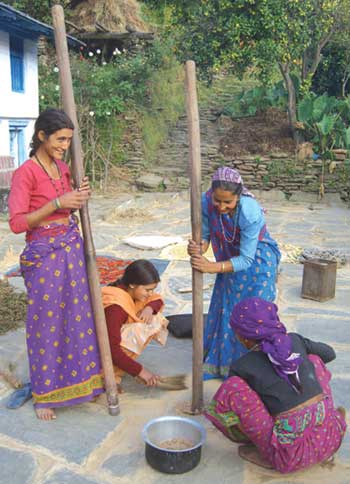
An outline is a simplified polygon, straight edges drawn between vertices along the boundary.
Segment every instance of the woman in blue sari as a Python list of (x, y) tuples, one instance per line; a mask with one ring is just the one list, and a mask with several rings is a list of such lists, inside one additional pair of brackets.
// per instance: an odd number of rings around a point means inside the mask
[[(201, 245), (189, 240), (188, 250), (193, 268), (204, 273), (217, 273), (204, 333), (204, 380), (215, 378), (226, 378), (231, 364), (248, 350), (239, 342), (229, 324), (230, 317), (234, 306), (239, 302), (249, 297), (259, 297), (268, 301), (274, 301), (276, 294), (276, 281), (280, 252), (276, 243), (267, 231), (263, 210), (254, 197), (246, 188), (238, 171), (228, 167), (220, 167), (213, 175), (211, 188), (202, 196), (202, 233), (203, 239)], [(216, 261), (212, 262), (203, 256), (211, 242)]]

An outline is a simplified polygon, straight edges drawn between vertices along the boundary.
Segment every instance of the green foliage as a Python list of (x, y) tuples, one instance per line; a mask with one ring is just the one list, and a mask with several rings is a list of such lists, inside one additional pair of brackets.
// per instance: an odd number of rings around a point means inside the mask
[[(111, 163), (121, 163), (125, 161), (125, 154), (122, 148), (123, 137), (127, 126), (127, 113), (136, 113), (143, 137), (143, 143), (147, 161), (154, 160), (158, 147), (165, 139), (169, 129), (177, 119), (184, 107), (183, 78), (183, 68), (176, 60), (172, 52), (171, 43), (155, 41), (149, 48), (136, 54), (120, 53), (114, 56), (110, 64), (103, 61), (100, 53), (91, 51), (72, 54), (70, 60), (75, 99), (87, 170), (95, 182), (104, 177)], [(40, 110), (60, 105), (59, 72), (54, 60), (54, 51), (41, 59), (39, 67)]]
[[(204, 81), (200, 81), (197, 83), (198, 93), (198, 100), (200, 108), (208, 108), (212, 107), (216, 109), (220, 107), (224, 108), (230, 104), (234, 104), (236, 99), (240, 96), (245, 89), (252, 89), (258, 85), (257, 79), (249, 73), (245, 74), (242, 79), (229, 73), (225, 72), (218, 75), (216, 75), (210, 84)], [(228, 103), (228, 99), (232, 98), (232, 102)]]
[(349, 91), (347, 84), (350, 74), (350, 43), (348, 39), (342, 39), (341, 41), (333, 42), (324, 49), (322, 53), (322, 59), (315, 75), (312, 81), (312, 89), (315, 93), (320, 95), (326, 92), (331, 96), (345, 96)]
[[(88, 111), (92, 117), (94, 116), (98, 122), (106, 122), (110, 116), (122, 113), (125, 109), (127, 102), (133, 99), (134, 91), (132, 83), (125, 80), (120, 81), (120, 73), (114, 64), (107, 64), (100, 67), (93, 59), (92, 61), (72, 55), (71, 58), (71, 67), (76, 104), (78, 105), (78, 110)], [(58, 70), (53, 61), (39, 67), (40, 107), (42, 109), (59, 104), (60, 95), (59, 90), (59, 77)]]
[(61, 0), (60, 2), (51, 0), (14, 0), (12, 1), (7, 1), (3, 2), (14, 8), (23, 12), (37, 20), (41, 21), (48, 24), (52, 24), (51, 9), (52, 5), (56, 3), (60, 3), (66, 10), (70, 4), (70, 0)]
[(282, 74), (288, 93), (288, 111), (292, 129), (296, 120), (296, 99), (294, 86), (290, 79), (291, 74), (296, 73), (301, 80), (301, 93), (305, 96), (310, 91), (311, 81), (320, 59), (320, 53), (337, 31), (349, 29), (347, 21), (350, 9), (350, 0), (234, 0), (208, 0), (200, 2), (192, 0), (146, 0), (146, 3), (164, 12), (163, 20), (168, 22), (163, 29), (176, 39), (176, 52), (181, 60), (193, 59), (199, 67), (199, 75), (211, 80), (222, 66), (240, 76), (250, 67), (255, 67), (261, 81), (265, 85), (274, 69), (278, 66)]
[(209, 0), (202, 2), (183, 0), (146, 0), (146, 3), (163, 12), (168, 12), (162, 17), (169, 22), (165, 27), (177, 41), (177, 53), (182, 60), (192, 58), (201, 68), (203, 73), (210, 77), (216, 72), (218, 67), (223, 65), (233, 67), (236, 73), (241, 72), (249, 65), (257, 65), (264, 80), (275, 63), (289, 63), (297, 69), (301, 69), (301, 60), (306, 50), (312, 48), (325, 36), (331, 33), (338, 20), (337, 14), (348, 5), (348, 0), (327, 0), (323, 1), (305, 0), (262, 0), (258, 2), (254, 0)]
[(149, 82), (148, 89), (149, 100), (146, 109), (142, 109), (142, 114), (140, 122), (143, 135), (145, 158), (145, 163), (150, 163), (155, 161), (158, 150), (160, 146), (167, 138), (169, 131), (174, 125), (184, 110), (185, 105), (184, 92), (184, 75), (182, 66), (171, 56), (167, 56), (167, 61), (161, 70), (155, 72), (152, 76), (152, 82)]
[(260, 111), (264, 111), (270, 107), (286, 108), (287, 100), (287, 92), (284, 87), (282, 80), (271, 87), (259, 86), (249, 90), (243, 90), (239, 95), (234, 97), (233, 101), (225, 106), (223, 110), (223, 114), (233, 117), (248, 115), (246, 116), (253, 116)]
[[(71, 54), (71, 69), (76, 103), (80, 106), (84, 106), (98, 121), (107, 122), (110, 116), (122, 113), (131, 106), (146, 105), (149, 99), (150, 83), (155, 70), (167, 69), (170, 62), (175, 62), (169, 54), (169, 48), (156, 41), (153, 46), (144, 52), (133, 55), (122, 53), (115, 56), (111, 62), (107, 63), (102, 61), (100, 53), (90, 51), (79, 55)], [(55, 65), (54, 61), (46, 59), (46, 63), (41, 63), (39, 72), (40, 90), (40, 105), (41, 109), (57, 104), (59, 100), (59, 80), (58, 69)], [(50, 58), (54, 58), (54, 52)]]
[(303, 171), (300, 166), (298, 166), (296, 162), (291, 160), (285, 160), (278, 159), (272, 160), (268, 167), (268, 173), (269, 181), (271, 181), (271, 177), (279, 177), (282, 175), (287, 175), (291, 178), (296, 175), (303, 173)]
[(350, 113), (350, 98), (341, 100), (326, 94), (318, 97), (312, 93), (298, 104), (298, 119), (302, 125), (306, 135), (315, 145), (320, 155), (323, 159), (333, 157), (330, 151), (334, 148), (343, 148), (350, 149), (350, 131), (349, 127)]

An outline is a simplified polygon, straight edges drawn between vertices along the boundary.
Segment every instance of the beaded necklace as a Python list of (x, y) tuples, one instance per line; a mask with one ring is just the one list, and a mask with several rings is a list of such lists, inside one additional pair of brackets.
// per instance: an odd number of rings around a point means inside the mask
[[(240, 205), (239, 203), (237, 210), (237, 215), (234, 219), (233, 233), (231, 238), (229, 232), (225, 229), (222, 218), (222, 214), (220, 214), (220, 220), (221, 230), (224, 240), (229, 243), (233, 243), (235, 240), (238, 222), (239, 218), (240, 210)], [(237, 224), (236, 222), (237, 220)]]
[(62, 177), (61, 171), (56, 161), (57, 160), (53, 160), (59, 175), (59, 179), (61, 184), (62, 192), (63, 193), (59, 193), (59, 191), (56, 185), (55, 180), (50, 175), (45, 167), (41, 162), (36, 154), (34, 156), (37, 161), (41, 167), (48, 177), (50, 181), (56, 192), (57, 196), (58, 197), (64, 193), (65, 193), (65, 189)]

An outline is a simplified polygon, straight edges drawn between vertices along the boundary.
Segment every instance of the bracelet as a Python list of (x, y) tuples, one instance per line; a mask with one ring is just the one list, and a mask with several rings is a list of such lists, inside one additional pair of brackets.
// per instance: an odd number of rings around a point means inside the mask
[(225, 271), (225, 263), (223, 262), (221, 262), (221, 272), (224, 273)]
[(53, 202), (55, 209), (57, 210), (61, 208), (61, 205), (58, 197), (54, 199)]

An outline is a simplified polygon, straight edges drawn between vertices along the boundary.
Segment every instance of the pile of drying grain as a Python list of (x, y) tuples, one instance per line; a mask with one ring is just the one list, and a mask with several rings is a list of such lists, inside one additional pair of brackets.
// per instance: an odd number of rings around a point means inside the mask
[(18, 327), (23, 326), (26, 315), (26, 302), (27, 298), (25, 293), (19, 293), (10, 285), (6, 282), (0, 280), (0, 334), (3, 334)]

